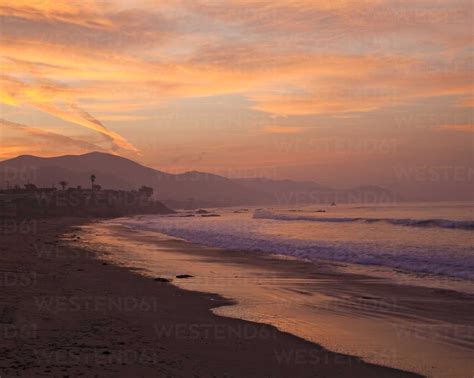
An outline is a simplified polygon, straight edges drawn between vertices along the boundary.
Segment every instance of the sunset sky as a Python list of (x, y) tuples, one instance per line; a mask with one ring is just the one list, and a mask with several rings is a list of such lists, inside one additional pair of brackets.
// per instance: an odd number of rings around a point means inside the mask
[(473, 4), (468, 0), (83, 0), (0, 0), (1, 27), (0, 140), (0, 160), (23, 154), (46, 156), (83, 153), (96, 150), (118, 154), (155, 168), (172, 172), (199, 170), (230, 176), (306, 179), (329, 185), (347, 186), (361, 184), (395, 185), (409, 176), (411, 181), (429, 181), (430, 169), (444, 174), (447, 183), (468, 179), (473, 159)]

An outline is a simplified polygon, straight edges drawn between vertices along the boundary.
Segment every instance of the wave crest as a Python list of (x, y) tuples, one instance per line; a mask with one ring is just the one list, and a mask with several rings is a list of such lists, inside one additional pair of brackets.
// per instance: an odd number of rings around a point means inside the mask
[(474, 221), (468, 220), (427, 219), (417, 219), (403, 218), (399, 219), (395, 218), (367, 218), (359, 217), (355, 218), (347, 217), (326, 217), (310, 216), (287, 214), (280, 214), (265, 210), (254, 211), (253, 219), (264, 219), (284, 221), (299, 221), (322, 222), (360, 222), (373, 223), (382, 222), (400, 226), (423, 227), (434, 227), (450, 229), (474, 230)]

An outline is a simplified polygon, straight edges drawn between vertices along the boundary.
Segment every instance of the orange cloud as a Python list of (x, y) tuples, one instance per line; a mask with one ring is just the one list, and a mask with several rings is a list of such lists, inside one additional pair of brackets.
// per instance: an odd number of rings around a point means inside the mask
[[(76, 148), (84, 152), (93, 150), (98, 151), (103, 150), (102, 148), (92, 143), (73, 138), (46, 130), (44, 129), (32, 127), (2, 119), (0, 119), (0, 126), (23, 134), (36, 139), (36, 141), (40, 139), (44, 142), (54, 145), (60, 145), (63, 147)], [(40, 149), (45, 147), (43, 143), (41, 144)]]
[(91, 0), (83, 0), (79, 3), (72, 1), (68, 1), (22, 0), (0, 0), (0, 15), (10, 17), (15, 17), (33, 21), (43, 20), (49, 22), (59, 22), (70, 23), (89, 27), (98, 28), (110, 27), (113, 26), (106, 16), (101, 14), (103, 10), (97, 1)]
[(268, 125), (263, 127), (263, 129), (264, 133), (273, 134), (296, 134), (301, 133), (305, 131), (305, 128), (301, 127), (284, 126), (280, 125)]
[(49, 84), (36, 84), (38, 85), (24, 83), (4, 77), (1, 78), (2, 90), (0, 98), (14, 99), (15, 103), (26, 104), (64, 120), (87, 128), (95, 131), (108, 138), (116, 147), (137, 153), (137, 149), (120, 135), (108, 129), (99, 121), (71, 101), (69, 88), (63, 88)]
[(30, 149), (29, 145), (7, 145), (2, 143), (2, 147), (0, 150), (0, 159), (7, 159), (16, 156), (28, 153), (31, 153), (31, 149)]
[[(211, 96), (236, 95), (248, 107), (245, 111), (266, 118), (262, 132), (262, 122), (255, 126), (257, 133), (295, 133), (301, 129), (271, 124), (271, 115), (295, 117), (316, 115), (320, 117), (346, 117), (353, 114), (374, 113), (389, 107), (414, 104), (425, 99), (441, 97), (447, 110), (472, 106), (473, 87), (470, 58), (466, 52), (471, 44), (472, 5), (466, 0), (430, 3), (405, 0), (375, 0), (358, 2), (350, 0), (274, 0), (185, 1), (181, 0), (65, 1), (26, 0), (10, 1), (0, 0), (0, 13), (3, 17), (0, 41), (0, 69), (3, 75), (0, 84), (0, 102), (26, 112), (41, 111), (67, 122), (95, 131), (110, 142), (114, 150), (136, 153), (138, 149), (121, 135), (105, 126), (108, 121), (121, 122), (120, 127), (133, 127), (149, 120), (148, 115), (177, 100)], [(170, 129), (168, 133), (176, 139), (188, 137)], [(215, 115), (209, 112), (208, 117), (212, 122)]]
[[(301, 115), (374, 111), (380, 108), (408, 102), (415, 98), (450, 95), (465, 96), (472, 92), (472, 84), (469, 79), (470, 71), (466, 69), (452, 72), (431, 73), (435, 66), (431, 67), (420, 58), (405, 57), (401, 55), (351, 54), (326, 54), (295, 51), (291, 52), (274, 50), (273, 46), (261, 42), (233, 44), (198, 45), (189, 56), (169, 61), (145, 58), (139, 53), (132, 56), (126, 50), (112, 54), (103, 51), (94, 44), (88, 47), (60, 45), (44, 41), (3, 39), (0, 43), (4, 54), (2, 65), (3, 71), (12, 74), (23, 74), (27, 72), (35, 77), (46, 77), (50, 82), (70, 80), (74, 82), (69, 87), (69, 93), (61, 89), (61, 98), (78, 103), (85, 101), (92, 107), (107, 99), (109, 109), (121, 109), (131, 103), (145, 107), (155, 106), (160, 102), (179, 98), (222, 95), (239, 93), (254, 101), (253, 109), (275, 114), (288, 115)], [(320, 12), (351, 7), (351, 2), (342, 1), (330, 7), (320, 2), (304, 2), (300, 5)], [(295, 9), (295, 2), (280, 1), (274, 6)], [(13, 104), (14, 98), (4, 94), (5, 103)], [(264, 9), (265, 2), (251, 1), (260, 8)]]
[(442, 125), (438, 127), (439, 130), (448, 131), (453, 131), (462, 132), (473, 133), (474, 131), (474, 124), (470, 123), (471, 124), (462, 124), (446, 125)]
[(132, 144), (128, 142), (120, 135), (106, 128), (103, 124), (88, 113), (74, 104), (65, 104), (62, 108), (52, 104), (40, 103), (32, 104), (39, 109), (64, 120), (70, 122), (80, 125), (98, 132), (106, 137), (117, 147), (137, 153), (140, 152)]
[(121, 122), (140, 121), (149, 120), (152, 118), (148, 116), (132, 115), (114, 114), (112, 115), (100, 115), (99, 118), (103, 121)]

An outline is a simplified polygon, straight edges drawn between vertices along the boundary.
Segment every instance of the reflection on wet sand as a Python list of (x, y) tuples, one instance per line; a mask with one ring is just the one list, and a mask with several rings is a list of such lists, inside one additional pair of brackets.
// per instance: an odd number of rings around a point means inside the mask
[[(288, 258), (237, 251), (227, 251), (199, 246), (152, 232), (134, 231), (123, 227), (104, 224), (84, 228), (84, 243), (94, 245), (95, 249), (104, 252), (103, 258), (119, 264), (141, 270), (143, 274), (173, 279), (173, 283), (185, 289), (215, 293), (236, 301), (235, 305), (216, 308), (214, 312), (220, 315), (271, 324), (283, 330), (315, 342), (331, 350), (362, 357), (367, 361), (436, 377), (471, 377), (474, 345), (472, 321), (473, 295), (445, 290), (392, 284), (389, 280), (365, 275), (343, 272), (338, 264), (323, 262), (316, 264)], [(175, 278), (182, 274), (193, 276), (184, 278)]]

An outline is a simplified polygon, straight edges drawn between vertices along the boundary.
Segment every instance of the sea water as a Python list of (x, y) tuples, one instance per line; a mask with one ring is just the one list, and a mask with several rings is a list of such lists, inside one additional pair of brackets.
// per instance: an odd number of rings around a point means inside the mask
[[(173, 281), (185, 289), (216, 293), (236, 301), (236, 305), (219, 307), (213, 310), (218, 315), (271, 324), (282, 330), (322, 345), (330, 350), (360, 357), (369, 362), (417, 372), (434, 377), (456, 376), (463, 377), (470, 372), (473, 346), (472, 328), (466, 320), (469, 310), (446, 317), (451, 305), (468, 306), (469, 295), (436, 290), (441, 288), (474, 293), (473, 203), (408, 203), (404, 204), (354, 205), (207, 209), (210, 213), (182, 211), (172, 215), (146, 215), (108, 220), (92, 228), (90, 234), (95, 249), (103, 243), (112, 260), (126, 266), (143, 269), (153, 276), (173, 277), (179, 273), (191, 273), (193, 278)], [(245, 264), (237, 264), (231, 257), (227, 265), (222, 258), (226, 252), (215, 251), (219, 258), (192, 252), (194, 247), (176, 245), (169, 250), (162, 244), (169, 236), (227, 250), (245, 250), (253, 254), (276, 254), (292, 256), (268, 260), (281, 264), (277, 270)], [(393, 280), (425, 287), (426, 298), (415, 293), (412, 298), (409, 290), (399, 298), (401, 287), (388, 285), (386, 280), (364, 278), (373, 274)], [(329, 276), (308, 274), (312, 263), (318, 264), (317, 269), (331, 267)], [(355, 280), (349, 276), (334, 274), (332, 268), (360, 272)], [(290, 266), (294, 257), (308, 261), (293, 271)], [(374, 283), (378, 291), (359, 291), (369, 282)], [(117, 224), (129, 228), (128, 232), (113, 226)], [(422, 310), (426, 306), (432, 306), (434, 313)], [(338, 281), (346, 279), (354, 285)], [(385, 284), (387, 291), (379, 290)]]
[(446, 202), (441, 203), (421, 203), (361, 205), (309, 206), (293, 208), (278, 207), (268, 208), (243, 208), (213, 209), (212, 213), (220, 216), (204, 216), (188, 212), (165, 216), (149, 216), (123, 219), (116, 222), (135, 228), (155, 231), (192, 242), (225, 249), (253, 251), (257, 253), (277, 253), (314, 261), (321, 259), (348, 263), (383, 267), (429, 276), (441, 276), (470, 281), (474, 278), (474, 202)]

